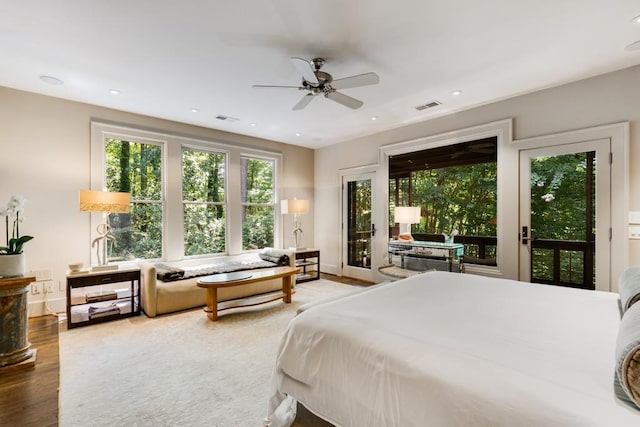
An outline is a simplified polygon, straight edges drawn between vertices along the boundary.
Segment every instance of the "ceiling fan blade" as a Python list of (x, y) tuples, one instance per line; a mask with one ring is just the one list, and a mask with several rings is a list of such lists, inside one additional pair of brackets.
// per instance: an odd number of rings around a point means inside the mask
[(287, 88), (300, 89), (304, 89), (304, 88), (297, 86), (288, 86), (270, 85), (252, 85), (253, 88), (261, 89), (280, 88)]
[(320, 84), (315, 74), (312, 64), (308, 61), (304, 59), (296, 57), (292, 57), (291, 59), (294, 65), (300, 74), (302, 74), (303, 78), (308, 82), (315, 85)]
[(334, 80), (333, 81), (330, 86), (335, 89), (343, 89), (363, 86), (377, 84), (379, 83), (379, 76), (375, 73), (372, 72)]
[(303, 109), (313, 100), (314, 96), (312, 93), (310, 93), (306, 95), (293, 107), (293, 109), (291, 110), (298, 111)]
[(354, 110), (360, 108), (364, 103), (361, 101), (351, 97), (338, 92), (330, 92), (325, 94), (326, 97), (336, 102)]

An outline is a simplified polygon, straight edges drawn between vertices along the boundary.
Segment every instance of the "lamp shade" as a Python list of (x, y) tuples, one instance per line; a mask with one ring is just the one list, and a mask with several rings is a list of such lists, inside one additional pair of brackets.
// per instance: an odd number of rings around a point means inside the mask
[(394, 222), (401, 224), (410, 224), (419, 223), (420, 221), (421, 207), (404, 207), (396, 206), (394, 213)]
[(107, 192), (99, 191), (81, 190), (79, 196), (79, 206), (81, 212), (117, 213), (129, 213), (130, 209), (130, 194), (121, 192)]
[(294, 199), (290, 200), (281, 200), (281, 210), (282, 214), (305, 214), (309, 212), (309, 200)]

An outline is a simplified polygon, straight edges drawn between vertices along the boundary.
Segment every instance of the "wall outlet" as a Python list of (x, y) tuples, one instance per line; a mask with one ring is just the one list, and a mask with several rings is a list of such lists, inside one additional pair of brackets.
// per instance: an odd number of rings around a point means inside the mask
[(37, 295), (42, 293), (42, 283), (40, 282), (33, 282), (31, 285), (31, 292), (33, 295)]
[(44, 293), (53, 293), (53, 282), (51, 281), (47, 281), (43, 283), (44, 287)]

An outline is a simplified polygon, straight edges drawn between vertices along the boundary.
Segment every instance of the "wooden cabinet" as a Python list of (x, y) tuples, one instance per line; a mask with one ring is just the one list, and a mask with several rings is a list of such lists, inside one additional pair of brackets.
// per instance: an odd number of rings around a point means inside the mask
[(133, 316), (140, 314), (140, 269), (135, 269), (94, 272), (81, 272), (67, 275), (67, 328), (71, 328)]
[(295, 252), (296, 261), (295, 265), (302, 270), (296, 277), (296, 283), (306, 282), (307, 281), (318, 280), (320, 277), (320, 251), (316, 249), (302, 249)]

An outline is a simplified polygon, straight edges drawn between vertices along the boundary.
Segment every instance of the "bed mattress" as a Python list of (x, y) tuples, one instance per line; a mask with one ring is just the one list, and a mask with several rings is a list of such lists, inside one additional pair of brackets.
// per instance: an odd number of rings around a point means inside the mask
[(640, 426), (640, 413), (617, 401), (614, 393), (615, 349), (620, 317), (617, 294), (557, 287), (455, 273), (431, 272), (388, 284), (335, 301), (317, 305), (303, 312), (291, 322), (282, 340), (273, 377), (270, 412), (289, 394), (319, 417), (340, 426)]

